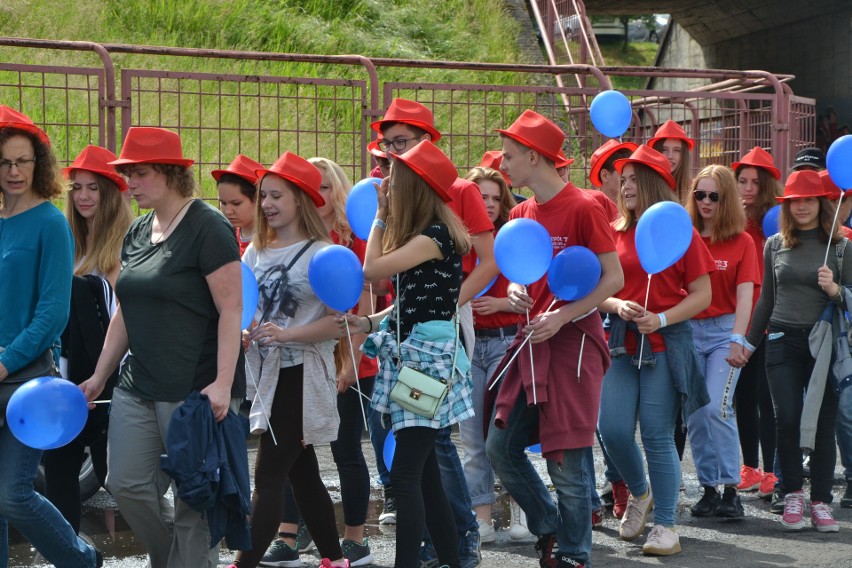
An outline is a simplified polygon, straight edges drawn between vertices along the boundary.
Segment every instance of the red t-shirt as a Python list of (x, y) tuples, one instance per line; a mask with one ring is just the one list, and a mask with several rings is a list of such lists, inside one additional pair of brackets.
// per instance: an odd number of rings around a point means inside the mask
[(852, 239), (852, 229), (844, 225), (841, 225), (841, 231), (843, 236), (849, 239)]
[(711, 243), (709, 237), (701, 237), (715, 261), (716, 271), (710, 274), (712, 291), (712, 301), (710, 307), (695, 316), (695, 319), (702, 319), (735, 313), (736, 309), (736, 289), (738, 285), (747, 282), (753, 282), (758, 289), (760, 285), (758, 270), (758, 258), (753, 238), (747, 232), (742, 232), (730, 239), (716, 243)]
[[(568, 183), (559, 193), (546, 203), (539, 203), (535, 197), (528, 199), (515, 207), (510, 213), (510, 219), (523, 218), (534, 219), (543, 225), (551, 236), (554, 255), (570, 246), (584, 246), (596, 254), (611, 252), (616, 250), (608, 220), (603, 209), (592, 196)], [(534, 300), (534, 305), (530, 312), (530, 319), (544, 312), (553, 300), (553, 295), (547, 284), (547, 274), (537, 281), (527, 286), (527, 294)], [(553, 310), (568, 302), (557, 302)], [(526, 315), (521, 318), (525, 321)]]
[(236, 228), (235, 232), (240, 251), (240, 256), (241, 258), (251, 241), (243, 242), (241, 236), (241, 232), (240, 228)]
[[(497, 312), (492, 314), (480, 315), (475, 311), (473, 313), (475, 329), (492, 329), (510, 326), (516, 324), (518, 319), (517, 314), (512, 312)], [(493, 285), (481, 295), (497, 298), (506, 298), (509, 282), (502, 273), (499, 273)], [(474, 258), (476, 258), (475, 252), (473, 252)]]
[[(693, 229), (692, 241), (687, 251), (681, 259), (673, 265), (652, 277), (647, 307), (648, 312), (659, 313), (675, 306), (687, 295), (685, 288), (698, 277), (716, 271), (715, 262), (697, 231)], [(616, 295), (619, 299), (632, 301), (644, 306), (646, 290), (648, 285), (648, 275), (641, 266), (635, 245), (636, 224), (624, 232), (613, 230), (616, 247), (624, 275), (624, 287)], [(654, 352), (666, 351), (662, 337), (659, 333), (653, 333), (648, 336)], [(625, 347), (629, 353), (634, 353), (638, 346), (633, 333), (627, 333), (625, 339)]]
[[(378, 371), (378, 364), (377, 359), (371, 359), (362, 354), (358, 370), (358, 379), (362, 378), (376, 376)], [(366, 252), (366, 241), (360, 239), (352, 233), (351, 240), (348, 246), (356, 255), (363, 266)], [(332, 240), (336, 244), (340, 244), (339, 236), (332, 230), (329, 234)], [(352, 310), (353, 313), (357, 313), (359, 307), (357, 304)], [(348, 341), (346, 338), (342, 338), (338, 341)], [(353, 343), (353, 347), (356, 347)]]
[[(470, 235), (474, 235), (488, 231), (493, 231), (494, 227), (488, 216), (481, 193), (477, 184), (468, 180), (457, 178), (451, 187), (449, 193), (452, 198), (448, 205), (463, 222)], [(473, 254), (473, 247), (470, 254), (464, 256), (462, 262), (462, 269), (465, 276), (473, 270), (476, 264), (476, 258)]]
[(620, 217), (619, 212), (615, 203), (601, 191), (593, 189), (584, 190), (597, 201), (604, 209), (606, 215), (609, 222), (614, 222)]

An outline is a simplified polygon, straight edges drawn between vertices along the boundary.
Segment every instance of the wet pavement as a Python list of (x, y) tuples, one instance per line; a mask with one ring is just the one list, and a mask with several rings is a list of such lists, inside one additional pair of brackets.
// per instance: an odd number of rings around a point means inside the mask
[[(846, 486), (838, 480), (834, 489), (834, 513), (841, 526), (840, 533), (821, 534), (809, 528), (797, 533), (783, 532), (778, 516), (769, 513), (769, 503), (752, 494), (742, 494), (747, 518), (741, 521), (724, 521), (714, 518), (692, 518), (688, 508), (700, 498), (701, 493), (687, 449), (683, 464), (685, 489), (678, 504), (678, 530), (683, 550), (681, 554), (667, 558), (643, 557), (641, 550), (642, 538), (631, 544), (618, 539), (618, 521), (609, 514), (601, 528), (594, 530), (592, 560), (596, 567), (625, 567), (640, 564), (705, 568), (724, 566), (749, 567), (804, 566), (816, 568), (852, 568), (852, 509), (840, 509), (838, 503)], [(143, 568), (148, 565), (143, 550), (127, 526), (109, 494), (102, 490), (85, 503), (81, 531), (105, 553), (105, 566), (121, 568)], [(507, 530), (498, 530), (496, 543), (483, 545), (481, 567), (535, 567), (538, 563), (533, 549), (534, 538), (516, 542), (509, 539)], [(374, 480), (366, 531), (375, 560), (372, 566), (386, 568), (393, 567), (395, 527), (379, 525), (377, 520), (382, 508), (382, 491)], [(340, 534), (343, 530), (338, 477), (329, 448), (325, 446), (317, 449), (322, 476), (336, 505)], [(10, 532), (10, 567), (48, 566), (13, 528)], [(493, 511), (497, 528), (508, 528), (508, 497), (501, 495)], [(302, 564), (307, 568), (318, 566), (320, 560), (315, 552), (302, 555)], [(603, 460), (596, 447), (595, 458), (598, 486), (603, 485)], [(540, 456), (533, 454), (532, 459), (540, 474), (547, 480), (545, 464)], [(371, 447), (366, 437), (363, 446), (371, 471), (375, 472)], [(220, 566), (227, 566), (235, 554), (223, 548), (220, 553)], [(255, 451), (250, 449), (250, 463), (253, 467)]]

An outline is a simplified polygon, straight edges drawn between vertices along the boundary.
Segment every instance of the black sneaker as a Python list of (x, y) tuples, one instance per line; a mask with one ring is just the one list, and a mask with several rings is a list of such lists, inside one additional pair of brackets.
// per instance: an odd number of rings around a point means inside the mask
[(396, 510), (395, 499), (392, 487), (384, 487), (384, 501), (383, 510), (379, 517), (379, 523), (383, 525), (396, 525)]
[(785, 496), (780, 488), (776, 488), (772, 494), (770, 506), (770, 512), (776, 514), (783, 514), (784, 510), (785, 500)]
[(847, 480), (847, 487), (845, 493), (840, 501), (840, 508), (852, 508), (852, 480)]
[(602, 490), (600, 497), (603, 506), (611, 510), (614, 504), (614, 500), (612, 484), (607, 481)]
[(276, 537), (267, 550), (259, 564), (261, 566), (279, 568), (297, 568), (302, 566), (300, 559), (298, 550), (289, 546), (286, 542)]
[(725, 487), (723, 495), (716, 508), (716, 516), (731, 519), (739, 519), (744, 518), (744, 508), (740, 497), (735, 487)]
[(303, 519), (299, 520), (296, 542), (298, 553), (307, 553), (316, 548), (309, 532)]
[(704, 517), (711, 516), (715, 514), (721, 498), (715, 488), (708, 486), (703, 486), (704, 493), (702, 498), (694, 505), (690, 509), (691, 515), (697, 517)]
[(349, 560), (350, 566), (354, 567), (359, 566), (365, 566), (371, 564), (374, 558), (370, 550), (368, 539), (364, 538), (362, 543), (350, 540), (343, 540), (341, 547), (345, 558)]
[(556, 552), (558, 549), (557, 542), (555, 534), (548, 534), (540, 537), (535, 545), (535, 549), (539, 557), (539, 565), (543, 568), (558, 568), (559, 562), (556, 557)]

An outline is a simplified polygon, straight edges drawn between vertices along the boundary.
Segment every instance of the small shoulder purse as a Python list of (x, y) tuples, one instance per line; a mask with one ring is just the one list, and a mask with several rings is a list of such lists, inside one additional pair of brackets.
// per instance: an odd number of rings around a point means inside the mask
[[(448, 393), (450, 384), (447, 380), (433, 377), (403, 364), (400, 353), (401, 334), (400, 329), (400, 310), (399, 295), (396, 300), (397, 352), (397, 358), (400, 368), (397, 379), (390, 392), (390, 398), (403, 409), (428, 419), (434, 419), (438, 413), (442, 404)], [(451, 381), (455, 373), (459, 331), (458, 316), (458, 305), (453, 319), (455, 330), (455, 340), (453, 361), (450, 377)], [(397, 275), (397, 290), (399, 290), (399, 279)]]

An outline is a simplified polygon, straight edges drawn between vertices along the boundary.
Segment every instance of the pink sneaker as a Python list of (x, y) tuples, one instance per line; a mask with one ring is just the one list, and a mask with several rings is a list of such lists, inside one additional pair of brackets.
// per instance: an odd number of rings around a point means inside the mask
[(785, 496), (783, 513), (781, 521), (784, 526), (787, 530), (800, 530), (804, 528), (806, 524), (805, 516), (806, 514), (806, 505), (803, 493), (801, 490), (789, 493)]
[(831, 508), (828, 504), (821, 502), (812, 502), (810, 510), (811, 522), (814, 528), (819, 532), (839, 532), (839, 525), (833, 517)]
[(327, 558), (323, 558), (321, 561), (320, 568), (350, 568), (350, 563), (348, 559), (344, 559), (344, 564), (336, 566)]

